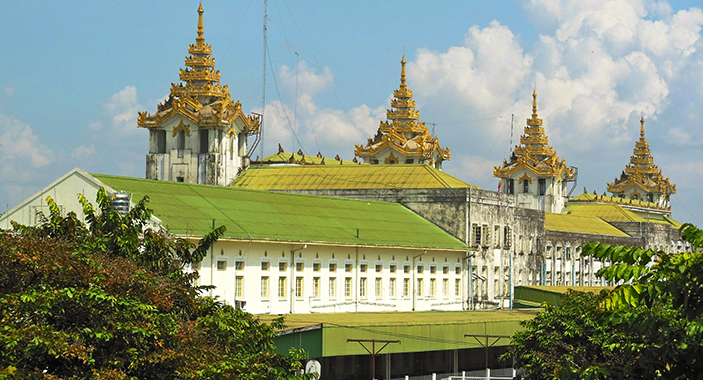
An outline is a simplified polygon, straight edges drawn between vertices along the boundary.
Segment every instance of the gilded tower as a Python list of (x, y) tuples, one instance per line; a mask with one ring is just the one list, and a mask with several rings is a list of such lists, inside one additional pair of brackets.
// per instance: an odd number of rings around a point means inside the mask
[(646, 201), (654, 203), (659, 207), (670, 209), (670, 195), (676, 194), (676, 185), (672, 185), (669, 178), (664, 178), (660, 169), (655, 164), (649, 148), (649, 143), (645, 140), (644, 121), (643, 116), (640, 121), (641, 124), (639, 140), (635, 143), (635, 147), (629, 163), (621, 174), (619, 178), (615, 178), (614, 183), (607, 183), (607, 191), (618, 197)]
[(575, 168), (567, 167), (564, 159), (560, 160), (554, 148), (548, 145), (548, 138), (545, 134), (542, 119), (538, 118), (537, 109), (537, 93), (533, 91), (533, 108), (532, 117), (527, 120), (527, 124), (520, 139), (520, 145), (516, 147), (509, 161), (505, 160), (501, 166), (494, 167), (494, 177), (501, 178), (500, 192), (514, 195), (516, 200), (516, 206), (525, 208), (542, 210), (547, 212), (560, 213), (565, 206), (567, 195), (567, 182), (575, 179)]
[(185, 64), (186, 68), (180, 70), (180, 83), (172, 84), (167, 100), (157, 106), (157, 113), (138, 112), (138, 127), (148, 128), (150, 132), (149, 152), (146, 157), (146, 178), (173, 181), (225, 186), (248, 164), (247, 145), (247, 134), (259, 133), (259, 117), (244, 115), (240, 101), (233, 102), (230, 96), (228, 86), (219, 84), (220, 72), (216, 70), (211, 46), (205, 43), (203, 23), (203, 9), (201, 3), (198, 9), (198, 19), (196, 43), (189, 46)]
[(437, 137), (431, 136), (425, 124), (419, 121), (420, 112), (414, 108), (416, 104), (412, 97), (412, 91), (408, 89), (406, 83), (405, 58), (403, 55), (401, 73), (400, 88), (394, 91), (394, 98), (391, 102), (391, 109), (387, 110), (387, 121), (382, 121), (375, 137), (369, 138), (366, 146), (355, 145), (355, 155), (361, 158), (366, 162), (372, 164), (429, 164), (441, 170), (442, 161), (451, 159), (449, 148), (443, 148), (439, 145)]

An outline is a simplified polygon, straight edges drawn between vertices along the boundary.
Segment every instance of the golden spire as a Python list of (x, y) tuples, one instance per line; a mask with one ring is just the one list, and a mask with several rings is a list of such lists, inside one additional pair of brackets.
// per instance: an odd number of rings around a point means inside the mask
[(204, 36), (203, 15), (204, 11), (202, 6), (202, 2), (201, 1), (198, 10), (199, 18), (198, 20), (197, 35), (196, 41), (197, 45), (203, 45), (204, 43), (204, 39), (203, 34)]
[(641, 122), (640, 139), (642, 141), (644, 141), (645, 137), (644, 129), (644, 125), (645, 121), (644, 122), (643, 113), (640, 122)]
[(401, 71), (401, 79), (400, 88), (401, 90), (405, 90), (407, 89), (406, 80), (406, 73), (405, 68), (406, 62), (405, 57), (403, 54), (401, 62), (402, 66)]
[(538, 117), (537, 112), (537, 106), (536, 97), (537, 99), (536, 89), (534, 89), (533, 92), (533, 104), (532, 111), (533, 109), (532, 118), (535, 119)]

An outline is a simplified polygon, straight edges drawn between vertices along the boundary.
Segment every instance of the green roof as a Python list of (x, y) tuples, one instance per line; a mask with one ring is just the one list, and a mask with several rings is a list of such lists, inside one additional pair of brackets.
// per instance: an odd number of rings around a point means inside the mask
[(621, 205), (608, 203), (597, 204), (595, 203), (569, 203), (566, 209), (566, 212), (571, 215), (585, 217), (597, 217), (609, 222), (646, 222), (646, 220), (635, 213), (624, 208)]
[(233, 182), (233, 187), (246, 188), (261, 190), (330, 190), (353, 189), (412, 189), (435, 188), (468, 188), (472, 186), (429, 165), (411, 164), (399, 164), (397, 165), (319, 165), (251, 167)]
[(308, 243), (331, 243), (358, 246), (367, 245), (460, 250), (467, 249), (464, 244), (431, 223), (398, 204), (389, 203), (260, 191), (103, 175), (93, 175), (96, 179), (115, 190), (133, 194), (133, 200), (137, 201), (147, 194), (150, 198), (149, 207), (172, 233), (182, 235), (202, 236), (212, 230), (213, 223), (217, 226), (224, 225), (228, 229), (223, 238), (297, 242)]
[(628, 235), (597, 216), (581, 216), (566, 214), (545, 213), (545, 229), (549, 231), (560, 231), (590, 234), (621, 236), (627, 237)]
[[(464, 335), (494, 335), (511, 336), (517, 331), (522, 329), (519, 322), (532, 318), (536, 315), (536, 311), (500, 310), (498, 311), (439, 311), (417, 312), (376, 312), (291, 314), (285, 314), (286, 330), (282, 331), (276, 341), (279, 353), (287, 353), (290, 347), (304, 348), (311, 358), (348, 355), (361, 355), (366, 353), (358, 343), (346, 341), (348, 339), (400, 340), (400, 344), (390, 344), (384, 349), (384, 353), (416, 352), (446, 350), (482, 347), (475, 339)], [(260, 320), (269, 321), (279, 315), (259, 315)], [(501, 339), (496, 345), (505, 346), (510, 344), (510, 339)]]
[(564, 294), (569, 290), (588, 293), (599, 293), (603, 290), (612, 290), (614, 287), (580, 286), (516, 286), (514, 289), (514, 304), (536, 307), (540, 307), (543, 302), (553, 305), (560, 305), (562, 301)]
[(658, 209), (663, 209), (655, 203), (643, 200), (628, 199), (614, 196), (592, 194), (590, 193), (584, 193), (570, 199), (569, 202), (592, 202), (615, 203), (634, 206)]

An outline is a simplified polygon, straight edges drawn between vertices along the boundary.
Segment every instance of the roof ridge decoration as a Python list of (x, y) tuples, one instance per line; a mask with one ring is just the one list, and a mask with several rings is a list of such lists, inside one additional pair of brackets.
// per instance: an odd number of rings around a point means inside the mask
[(644, 126), (645, 121), (642, 115), (640, 122), (640, 136), (639, 140), (635, 142), (635, 147), (629, 163), (621, 174), (619, 178), (615, 178), (613, 183), (607, 183), (607, 191), (614, 194), (623, 192), (633, 185), (648, 193), (658, 193), (668, 198), (669, 195), (676, 193), (676, 185), (672, 185), (668, 177), (664, 178), (661, 171), (655, 164), (649, 148), (649, 144), (646, 140)]
[(450, 148), (443, 148), (439, 145), (438, 138), (431, 135), (425, 123), (420, 121), (420, 112), (415, 109), (416, 103), (413, 99), (413, 92), (407, 88), (406, 79), (406, 62), (404, 54), (401, 61), (401, 72), (399, 89), (393, 92), (394, 97), (391, 101), (391, 109), (387, 109), (386, 113), (387, 121), (381, 121), (375, 137), (369, 138), (366, 145), (355, 145), (355, 155), (359, 157), (372, 157), (386, 147), (390, 147), (406, 156), (419, 158), (418, 163), (426, 162), (433, 165), (432, 154), (436, 149), (443, 160), (450, 160)]
[(242, 118), (248, 132), (254, 132), (259, 130), (260, 120), (256, 115), (248, 116), (243, 113), (241, 103), (232, 101), (228, 87), (219, 83), (221, 77), (219, 70), (215, 70), (215, 60), (212, 56), (212, 46), (205, 43), (202, 2), (197, 9), (198, 17), (196, 43), (189, 45), (188, 50), (189, 55), (185, 59), (186, 69), (180, 69), (179, 76), (181, 83), (172, 83), (168, 98), (157, 106), (157, 111), (154, 115), (147, 112), (138, 112), (138, 127), (149, 128), (156, 128), (173, 116), (179, 114), (204, 127), (227, 127), (237, 118)]
[(567, 166), (564, 159), (560, 160), (554, 148), (548, 145), (548, 136), (544, 134), (543, 120), (538, 117), (537, 108), (537, 94), (535, 89), (533, 95), (532, 116), (528, 118), (524, 129), (524, 133), (520, 138), (520, 145), (516, 145), (513, 153), (510, 158), (510, 162), (504, 159), (502, 166), (494, 166), (494, 177), (502, 178), (506, 178), (523, 168), (527, 169), (539, 176), (560, 176), (564, 173), (567, 179), (573, 179), (575, 174), (573, 170)]

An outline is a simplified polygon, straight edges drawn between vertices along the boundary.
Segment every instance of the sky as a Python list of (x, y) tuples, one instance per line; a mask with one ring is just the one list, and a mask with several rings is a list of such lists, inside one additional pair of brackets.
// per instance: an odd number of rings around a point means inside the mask
[[(404, 53), (407, 61), (407, 81), (423, 120), (438, 136), (441, 145), (451, 148), (451, 160), (443, 164), (443, 170), (473, 185), (492, 190), (498, 189), (492, 168), (509, 156), (511, 143), (516, 144), (531, 113), (532, 93), (536, 88), (539, 112), (551, 144), (568, 165), (579, 167), (574, 197), (585, 189), (602, 194), (629, 161), (644, 116), (646, 135), (656, 164), (678, 189), (671, 202), (675, 220), (702, 225), (703, 145), (703, 12), (698, 1), (608, 0), (450, 1), (314, 1), (268, 0), (266, 88), (263, 92), (263, 0), (204, 0), (205, 42), (211, 45), (222, 82), (246, 112), (260, 112), (265, 105), (264, 141), (253, 156), (275, 154), (279, 143), (288, 151), (302, 149), (308, 154), (353, 159), (354, 146), (374, 135), (400, 80), (400, 62)], [(5, 6), (0, 14), (0, 45), (5, 57), (0, 62), (0, 203), (3, 213), (76, 166), (93, 173), (144, 177), (148, 132), (135, 126), (138, 110), (154, 113), (183, 67), (188, 45), (196, 41), (198, 1), (45, 2), (28, 0)]]

